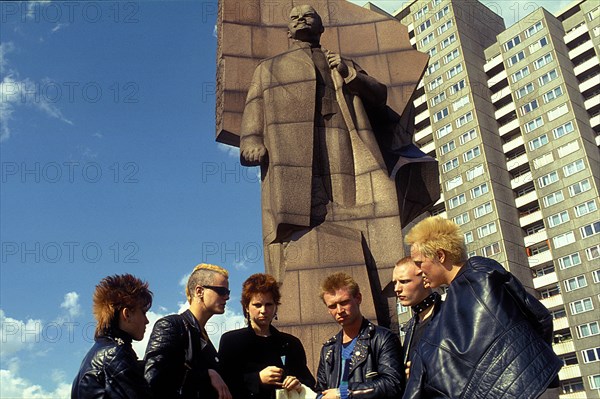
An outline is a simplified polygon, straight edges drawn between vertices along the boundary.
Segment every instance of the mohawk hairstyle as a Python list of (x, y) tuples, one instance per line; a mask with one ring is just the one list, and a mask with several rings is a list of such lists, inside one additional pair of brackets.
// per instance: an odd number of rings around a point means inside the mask
[(201, 263), (196, 266), (190, 275), (186, 287), (186, 295), (187, 299), (190, 304), (192, 303), (192, 295), (196, 287), (196, 286), (209, 285), (213, 282), (214, 274), (220, 274), (228, 278), (228, 271), (220, 266), (209, 264)]
[(97, 323), (95, 333), (95, 338), (105, 334), (112, 328), (118, 326), (118, 312), (125, 308), (132, 309), (139, 307), (146, 312), (152, 306), (152, 293), (149, 289), (147, 283), (130, 274), (118, 275), (108, 276), (102, 279), (95, 289), (93, 297), (93, 313)]

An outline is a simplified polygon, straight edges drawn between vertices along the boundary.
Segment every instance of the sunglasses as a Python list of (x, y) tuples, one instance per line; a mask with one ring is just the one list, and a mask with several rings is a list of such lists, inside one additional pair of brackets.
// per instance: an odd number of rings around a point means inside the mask
[(202, 285), (203, 288), (206, 288), (212, 290), (218, 294), (220, 296), (226, 296), (230, 295), (230, 291), (228, 288), (220, 286)]

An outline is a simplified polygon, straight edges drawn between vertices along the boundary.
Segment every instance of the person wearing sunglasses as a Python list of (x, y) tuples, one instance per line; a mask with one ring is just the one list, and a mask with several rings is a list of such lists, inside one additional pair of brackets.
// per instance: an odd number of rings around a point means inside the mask
[(139, 341), (143, 339), (148, 320), (146, 314), (152, 304), (152, 294), (147, 283), (129, 274), (104, 277), (95, 288), (93, 299), (93, 313), (97, 321), (94, 339), (95, 343), (82, 362), (79, 372), (72, 385), (71, 399), (85, 398), (146, 399), (151, 397), (148, 386), (143, 375), (143, 367), (132, 347), (132, 340)]
[(259, 273), (251, 276), (243, 283), (241, 303), (243, 311), (248, 323), (247, 327), (225, 333), (220, 340), (219, 354), (224, 378), (231, 390), (234, 399), (275, 399), (277, 389), (300, 392), (307, 387), (314, 390), (315, 380), (307, 366), (305, 350), (299, 339), (289, 334), (281, 332), (273, 326), (272, 322), (276, 315), (281, 296), (278, 283), (272, 275)]
[(195, 267), (188, 280), (186, 287), (186, 294), (189, 304), (189, 309), (182, 313), (167, 316), (158, 320), (154, 326), (145, 354), (145, 377), (149, 384), (155, 398), (165, 398), (188, 399), (196, 398), (209, 399), (232, 399), (230, 392), (219, 373), (219, 361), (217, 353), (206, 332), (205, 325), (214, 314), (223, 314), (230, 294), (227, 270), (215, 265), (200, 264)]

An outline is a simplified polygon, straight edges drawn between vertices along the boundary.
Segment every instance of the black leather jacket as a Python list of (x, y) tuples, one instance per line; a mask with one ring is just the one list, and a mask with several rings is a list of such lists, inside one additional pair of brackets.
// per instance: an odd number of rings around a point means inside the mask
[[(351, 360), (350, 369), (349, 388), (351, 392), (350, 398), (373, 399), (398, 398), (401, 393), (401, 374), (402, 370), (400, 358), (400, 346), (398, 337), (384, 327), (376, 326), (364, 318)], [(329, 388), (337, 388), (339, 384), (341, 364), (342, 330), (337, 335), (325, 342), (321, 351), (320, 360), (318, 369), (316, 391), (320, 393)]]
[[(218, 369), (218, 359), (216, 351), (210, 340), (203, 340), (199, 325), (189, 309), (181, 314), (170, 315), (158, 320), (155, 324), (145, 353), (145, 370), (144, 375), (151, 388), (154, 397), (174, 399), (181, 398), (195, 398), (210, 399), (219, 397), (211, 384), (207, 369)], [(186, 354), (189, 359), (186, 366)]]
[(486, 398), (490, 399), (509, 398), (533, 399), (539, 397), (556, 377), (563, 363), (552, 350), (552, 319), (547, 309), (536, 299), (527, 293), (519, 281), (496, 261), (481, 257), (473, 257), (467, 261), (450, 285), (443, 305), (421, 339), (413, 360), (404, 399), (427, 398)]
[(123, 331), (110, 331), (107, 335), (96, 338), (96, 342), (87, 354), (82, 363), (78, 374), (73, 382), (71, 394), (71, 399), (143, 399), (152, 397), (143, 375), (143, 366), (139, 361), (131, 345), (132, 338)]

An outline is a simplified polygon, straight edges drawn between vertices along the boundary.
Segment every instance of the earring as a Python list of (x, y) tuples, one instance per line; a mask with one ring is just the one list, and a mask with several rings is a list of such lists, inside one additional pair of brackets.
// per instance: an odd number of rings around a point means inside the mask
[(274, 319), (277, 320), (278, 320), (277, 312), (276, 314), (275, 312)]

